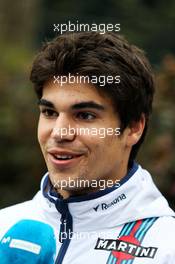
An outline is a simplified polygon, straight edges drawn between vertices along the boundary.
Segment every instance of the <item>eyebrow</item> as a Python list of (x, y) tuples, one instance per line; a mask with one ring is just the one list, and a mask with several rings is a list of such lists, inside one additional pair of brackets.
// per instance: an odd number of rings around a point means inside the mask
[[(71, 108), (73, 110), (88, 108), (91, 108), (104, 111), (105, 109), (105, 107), (104, 106), (93, 101), (84, 101), (86, 102), (82, 102), (72, 105)], [(55, 108), (53, 103), (45, 99), (41, 99), (38, 101), (38, 105), (41, 106), (45, 106), (53, 108)]]
[(88, 101), (86, 102), (82, 102), (75, 104), (70, 108), (74, 109), (72, 110), (77, 109), (91, 108), (104, 111), (105, 109), (105, 107), (104, 106), (93, 101)]
[(47, 100), (43, 99), (39, 99), (38, 101), (38, 105), (41, 106), (45, 106), (49, 107), (54, 108), (54, 104), (51, 102)]

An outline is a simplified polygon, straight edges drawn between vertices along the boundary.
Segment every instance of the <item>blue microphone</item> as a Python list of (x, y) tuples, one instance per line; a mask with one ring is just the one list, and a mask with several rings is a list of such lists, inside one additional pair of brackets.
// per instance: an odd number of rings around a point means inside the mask
[(54, 264), (54, 261), (56, 253), (56, 241), (54, 232), (52, 227), (45, 223), (39, 221), (31, 220), (25, 219), (27, 220), (22, 220), (18, 222), (9, 229), (3, 237), (0, 242), (0, 263), (3, 264), (35, 264)]

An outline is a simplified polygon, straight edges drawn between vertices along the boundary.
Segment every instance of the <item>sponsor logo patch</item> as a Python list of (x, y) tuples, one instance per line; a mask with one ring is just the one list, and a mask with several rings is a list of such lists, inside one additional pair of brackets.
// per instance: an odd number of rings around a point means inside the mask
[(135, 257), (154, 258), (155, 255), (157, 251), (157, 248), (155, 247), (144, 247), (140, 245), (139, 241), (128, 236), (126, 236), (116, 240), (110, 239), (104, 239), (98, 238), (95, 248), (97, 250), (103, 250), (112, 251), (112, 254), (116, 257), (118, 257), (122, 255), (124, 259), (131, 259)]
[(132, 222), (126, 223), (122, 228), (118, 236), (114, 239), (98, 238), (94, 249), (97, 250), (103, 250), (110, 251), (106, 264), (130, 264), (134, 263), (135, 260), (139, 258), (141, 259), (143, 258), (154, 259), (156, 255), (158, 248), (154, 246), (148, 246), (146, 247), (142, 245), (145, 236), (149, 230), (157, 220), (159, 218), (155, 217), (151, 218), (143, 219)]
[(109, 203), (102, 203), (98, 205), (95, 207), (92, 208), (97, 212), (100, 208), (102, 210), (106, 210), (112, 206), (113, 206), (123, 200), (126, 199), (126, 195), (124, 193), (122, 194), (117, 197), (112, 201)]

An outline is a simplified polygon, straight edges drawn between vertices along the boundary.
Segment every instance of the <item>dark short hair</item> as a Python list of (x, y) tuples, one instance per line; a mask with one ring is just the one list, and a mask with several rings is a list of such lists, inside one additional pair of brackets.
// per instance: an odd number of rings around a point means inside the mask
[(137, 154), (138, 150), (144, 139), (147, 129), (149, 117), (152, 109), (152, 103), (154, 91), (154, 83), (152, 71), (149, 63), (142, 50), (135, 46), (128, 43), (128, 41), (121, 35), (109, 32), (104, 34), (101, 34), (97, 32), (77, 32), (75, 33), (66, 33), (57, 37), (51, 41), (43, 45), (41, 50), (34, 60), (31, 72), (30, 80), (33, 82), (35, 90), (39, 98), (41, 98), (43, 86), (45, 82), (53, 78), (54, 75), (61, 75), (76, 74), (92, 76), (92, 75), (99, 76), (103, 75), (108, 76), (113, 76), (120, 75), (120, 84), (108, 83), (103, 87), (96, 84), (97, 89), (108, 95), (112, 100), (114, 107), (118, 114), (121, 122), (121, 129), (122, 131), (134, 121), (139, 121), (144, 113), (146, 120), (146, 125), (140, 140), (133, 146), (131, 151), (128, 165), (131, 166), (131, 165)]

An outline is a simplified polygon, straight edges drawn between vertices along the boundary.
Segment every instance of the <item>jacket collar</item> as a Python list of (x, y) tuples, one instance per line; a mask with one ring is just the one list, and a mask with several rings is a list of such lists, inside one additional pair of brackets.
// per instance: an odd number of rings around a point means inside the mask
[(69, 213), (73, 219), (74, 231), (79, 231), (83, 232), (84, 230), (88, 231), (99, 230), (102, 228), (114, 227), (125, 223), (151, 217), (157, 217), (165, 215), (174, 215), (174, 213), (168, 206), (167, 200), (163, 197), (154, 184), (150, 175), (146, 170), (142, 169), (140, 165), (134, 163), (127, 175), (120, 181), (120, 186), (114, 186), (110, 188), (85, 195), (64, 199), (54, 191), (49, 179), (49, 175), (47, 173), (42, 181), (41, 186), (42, 192), (46, 200), (52, 205), (52, 209), (55, 217), (56, 213), (64, 217), (65, 214)]
[(138, 169), (139, 165), (135, 162), (133, 162), (133, 164), (129, 171), (127, 175), (120, 180), (119, 185), (118, 183), (112, 186), (99, 191), (90, 193), (85, 195), (77, 196), (72, 196), (66, 199), (63, 199), (61, 195), (60, 194), (56, 192), (51, 183), (49, 177), (49, 173), (46, 173), (42, 183), (41, 186), (41, 187), (44, 197), (46, 197), (50, 202), (55, 203), (58, 199), (62, 200), (66, 203), (73, 203), (86, 201), (99, 198), (109, 193), (114, 191), (120, 187), (130, 179)]

